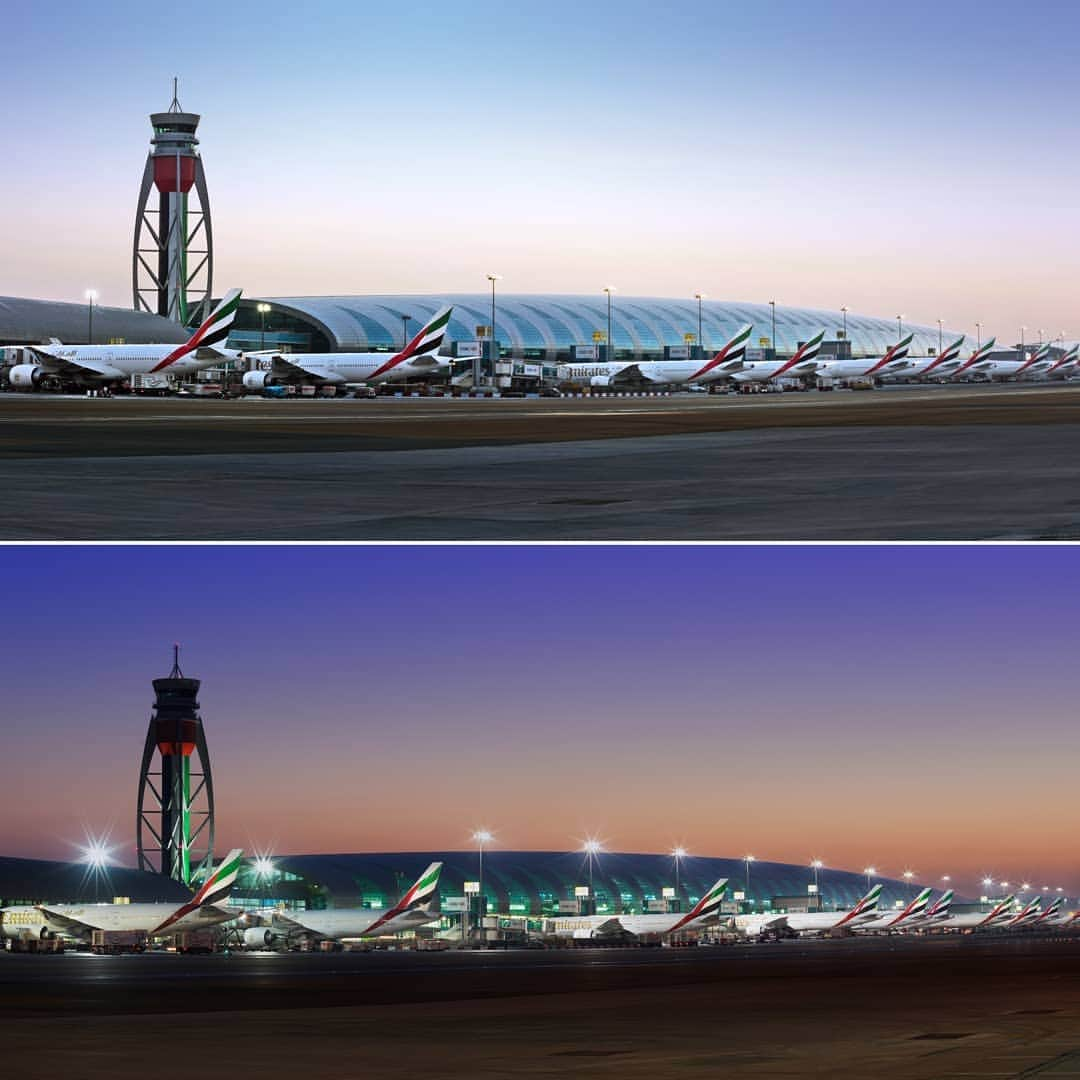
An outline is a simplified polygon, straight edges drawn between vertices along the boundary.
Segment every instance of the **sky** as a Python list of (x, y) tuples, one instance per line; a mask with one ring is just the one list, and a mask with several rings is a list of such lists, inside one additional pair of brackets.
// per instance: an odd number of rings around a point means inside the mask
[(1071, 548), (993, 547), (9, 547), (0, 651), (6, 725), (0, 807), (0, 854), (72, 858), (86, 836), (108, 836), (118, 862), (132, 863), (138, 767), (153, 699), (151, 679), (168, 674), (176, 640), (185, 674), (203, 680), (200, 700), (216, 785), (219, 846), (283, 853), (466, 849), (476, 828), (490, 829), (500, 848), (573, 851), (591, 837), (618, 851), (665, 852), (680, 844), (693, 854), (766, 859), (899, 874), (909, 868), (929, 883), (946, 874), (971, 894), (984, 875), (1080, 888), (1072, 810), (1080, 735), (1074, 716), (1080, 567)]
[(596, 293), (612, 283), (625, 295), (694, 296), (829, 308), (959, 327), (1016, 342), (1021, 327), (1080, 338), (1071, 285), (1078, 273), (1078, 130), (1067, 48), (1080, 29), (1076, 0), (907, 0), (787, 0), (653, 3), (649, 0), (481, 0), (393, 5), (358, 2), (185, 4), (182, 8), (17, 0), (5, 10), (5, 172), (0, 205), (0, 294), (79, 300), (94, 287), (102, 304), (130, 305), (130, 252), (136, 197), (150, 135), (147, 113), (168, 108), (175, 74), (184, 108), (198, 113), (216, 238), (215, 292), (237, 285), (253, 295), (482, 291), (495, 271), (508, 292)]

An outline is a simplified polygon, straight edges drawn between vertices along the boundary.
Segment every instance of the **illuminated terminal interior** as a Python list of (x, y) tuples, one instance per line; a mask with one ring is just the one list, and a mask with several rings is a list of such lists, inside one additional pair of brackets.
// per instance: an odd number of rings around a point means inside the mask
[[(555, 914), (593, 885), (596, 913), (641, 913), (672, 899), (686, 911), (721, 877), (729, 878), (728, 898), (734, 905), (759, 910), (808, 904), (829, 909), (850, 907), (867, 891), (868, 874), (838, 870), (739, 858), (682, 857), (678, 860), (677, 895), (664, 890), (676, 890), (676, 861), (672, 855), (600, 853), (590, 859), (585, 853), (517, 852), (500, 850), (483, 852), (483, 890), (489, 912), (536, 916)], [(432, 861), (444, 862), (439, 890), (443, 898), (464, 895), (466, 882), (480, 883), (479, 852), (475, 851), (316, 855), (299, 855), (247, 860), (233, 895), (233, 904), (254, 907), (382, 907), (394, 903)], [(915, 884), (870, 874), (870, 883), (883, 885), (882, 904), (893, 906), (914, 896)]]

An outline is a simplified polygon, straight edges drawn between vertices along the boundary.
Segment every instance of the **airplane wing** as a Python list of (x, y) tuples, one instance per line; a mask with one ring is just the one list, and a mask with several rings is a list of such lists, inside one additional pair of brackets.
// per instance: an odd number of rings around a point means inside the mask
[(625, 934), (630, 932), (623, 925), (618, 917), (614, 916), (591, 928), (589, 932), (590, 936), (596, 937)]
[(45, 905), (35, 905), (36, 909), (46, 917), (52, 926), (59, 928), (61, 932), (72, 934), (84, 934), (89, 931), (101, 928), (91, 923), (76, 919), (55, 910)]
[(40, 361), (46, 364), (51, 370), (73, 374), (89, 372), (105, 378), (119, 379), (124, 377), (125, 373), (110, 365), (97, 361), (85, 360), (77, 362), (69, 358), (58, 355), (41, 346), (26, 346), (29, 350)]
[(340, 375), (316, 364), (302, 363), (302, 354), (286, 355), (276, 353), (271, 356), (273, 367), (271, 371), (293, 375), (301, 374), (329, 381), (335, 381), (340, 379)]
[(311, 928), (295, 918), (282, 911), (275, 910), (270, 916), (272, 925), (290, 931), (301, 931), (310, 934), (320, 934), (320, 932)]

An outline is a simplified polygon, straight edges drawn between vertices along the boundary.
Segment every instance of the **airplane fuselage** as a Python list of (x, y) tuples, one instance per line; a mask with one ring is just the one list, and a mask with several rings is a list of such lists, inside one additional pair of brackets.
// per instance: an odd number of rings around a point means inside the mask
[[(150, 932), (156, 929), (178, 909), (176, 903), (135, 903), (131, 904), (107, 904), (47, 905), (47, 912), (33, 906), (19, 906), (0, 909), (0, 930), (4, 937), (18, 938), (23, 936), (40, 937), (47, 934), (78, 938), (89, 937), (92, 930)], [(170, 925), (168, 933), (205, 929), (219, 924), (240, 914), (224, 909), (197, 908)], [(67, 919), (82, 924), (86, 929), (75, 928)], [(62, 918), (50, 918), (51, 911)]]

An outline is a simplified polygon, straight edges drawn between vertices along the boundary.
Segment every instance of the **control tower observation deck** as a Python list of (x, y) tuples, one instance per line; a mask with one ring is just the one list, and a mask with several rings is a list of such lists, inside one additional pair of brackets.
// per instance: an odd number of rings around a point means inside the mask
[(144, 310), (186, 324), (208, 313), (212, 289), (213, 254), (212, 229), (205, 174), (196, 136), (200, 115), (183, 111), (178, 101), (174, 79), (174, 98), (168, 111), (150, 114), (153, 134), (140, 188), (136, 213), (132, 268), (133, 298), (135, 310)]

